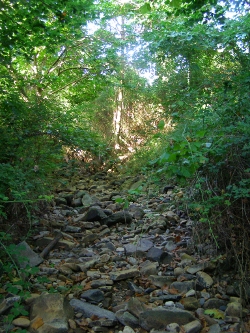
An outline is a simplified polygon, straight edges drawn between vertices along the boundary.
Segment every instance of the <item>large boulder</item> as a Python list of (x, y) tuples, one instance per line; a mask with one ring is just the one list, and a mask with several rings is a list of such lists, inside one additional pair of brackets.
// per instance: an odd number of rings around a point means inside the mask
[[(74, 313), (73, 309), (70, 305), (66, 298), (59, 294), (43, 294), (36, 298), (35, 298), (31, 305), (30, 314), (31, 324), (28, 332), (35, 333), (68, 333), (68, 319), (74, 319)], [(40, 325), (36, 325), (39, 321)]]

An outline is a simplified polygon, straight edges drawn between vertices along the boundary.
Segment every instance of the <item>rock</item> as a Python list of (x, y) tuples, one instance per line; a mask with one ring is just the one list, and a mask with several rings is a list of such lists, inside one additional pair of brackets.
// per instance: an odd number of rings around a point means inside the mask
[(207, 262), (203, 262), (205, 263), (201, 263), (187, 267), (186, 270), (187, 273), (194, 274), (200, 271), (204, 271), (205, 268), (209, 267), (210, 264)]
[(91, 222), (96, 221), (100, 221), (106, 218), (107, 218), (107, 216), (99, 206), (94, 206), (90, 207), (86, 214), (84, 218), (85, 221)]
[(120, 310), (116, 312), (116, 317), (120, 323), (124, 325), (124, 326), (128, 326), (132, 328), (136, 328), (139, 327), (139, 320), (129, 312), (125, 310)]
[(98, 288), (104, 286), (111, 286), (115, 283), (111, 280), (105, 279), (98, 279), (100, 280), (96, 280), (91, 283), (91, 288), (95, 288), (93, 289)]
[(63, 205), (67, 205), (67, 201), (66, 198), (60, 197), (55, 197), (55, 199), (54, 199), (57, 206)]
[(81, 298), (82, 298), (92, 303), (98, 304), (99, 302), (103, 301), (104, 297), (104, 293), (101, 290), (97, 289), (90, 289), (81, 294)]
[[(33, 267), (37, 266), (43, 262), (43, 258), (42, 258), (32, 250), (28, 244), (24, 241), (15, 246), (15, 253), (14, 258), (17, 263), (20, 266), (18, 267), (25, 268), (28, 264), (28, 266)], [(17, 254), (18, 252), (18, 256)]]
[(177, 247), (177, 245), (171, 240), (170, 242), (169, 240), (165, 246), (165, 249), (170, 252), (176, 249)]
[(28, 318), (20, 317), (21, 318), (17, 318), (12, 321), (12, 323), (15, 327), (16, 326), (23, 328), (27, 328), (29, 327), (31, 322), (30, 321)]
[(175, 277), (169, 276), (165, 276), (152, 275), (148, 277), (150, 278), (149, 279), (155, 286), (159, 287), (170, 286), (173, 282), (174, 280), (175, 282)]
[(176, 323), (170, 323), (172, 324), (167, 325), (166, 329), (168, 332), (175, 333), (179, 333), (181, 329), (180, 326)]
[(209, 329), (208, 333), (221, 333), (221, 329), (219, 324), (214, 324), (210, 326)]
[(113, 272), (110, 273), (110, 279), (114, 281), (118, 281), (127, 279), (139, 276), (140, 274), (138, 268), (134, 268), (130, 269), (124, 270)]
[(149, 331), (152, 329), (163, 329), (168, 325), (172, 323), (176, 323), (179, 325), (184, 325), (190, 322), (191, 321), (195, 320), (195, 318), (190, 312), (183, 310), (175, 308), (158, 308), (151, 310), (147, 310), (144, 312), (140, 314), (139, 319), (140, 326), (146, 330)]
[(225, 312), (226, 316), (237, 317), (242, 317), (242, 305), (238, 302), (232, 302), (228, 304)]
[(169, 212), (164, 213), (164, 215), (169, 222), (178, 222), (180, 219), (178, 215), (172, 211), (167, 211)]
[(123, 330), (123, 333), (135, 333), (135, 332), (131, 327), (125, 326)]
[(184, 273), (184, 269), (180, 267), (176, 267), (174, 270), (174, 275), (177, 277), (183, 274)]
[(75, 198), (81, 198), (86, 194), (88, 193), (86, 191), (82, 189), (83, 190), (79, 190), (75, 195)]
[(219, 309), (223, 306), (223, 307), (227, 305), (228, 302), (224, 300), (216, 298), (211, 298), (209, 299), (205, 302), (203, 307), (205, 308), (203, 309), (214, 309), (212, 308)]
[(112, 320), (104, 318), (100, 318), (102, 319), (94, 320), (89, 324), (90, 327), (99, 326), (111, 327), (116, 325), (117, 321), (118, 320)]
[(91, 196), (87, 193), (86, 192), (80, 200), (81, 200), (81, 205), (86, 208), (90, 207), (92, 205), (100, 203), (98, 202), (100, 201), (96, 198)]
[(140, 273), (143, 275), (147, 276), (152, 275), (156, 275), (158, 271), (157, 267), (160, 265), (157, 263), (153, 263), (147, 260), (148, 261), (143, 262), (140, 266)]
[(196, 291), (193, 289), (189, 290), (185, 295), (187, 297), (195, 296), (196, 295)]
[(199, 303), (197, 299), (194, 297), (188, 297), (184, 298), (180, 301), (182, 305), (183, 305), (185, 310), (193, 311), (197, 309), (199, 307)]
[(153, 247), (148, 251), (147, 256), (147, 258), (152, 261), (156, 261), (160, 263), (166, 264), (170, 264), (172, 260), (172, 256), (165, 252), (161, 249), (159, 248)]
[(138, 286), (134, 283), (132, 281), (128, 281), (128, 286), (129, 290), (130, 290), (135, 293), (140, 294), (144, 294), (144, 289), (142, 287)]
[(35, 329), (33, 324), (33, 329), (29, 332), (36, 333), (36, 332), (43, 333), (68, 333), (68, 319), (72, 319), (74, 316), (74, 312), (66, 298), (59, 294), (43, 294), (39, 297), (35, 298), (31, 306), (30, 313), (30, 319), (33, 320), (38, 317), (42, 319), (43, 323), (39, 330)]
[(210, 326), (218, 323), (217, 322), (217, 321), (208, 315), (205, 315), (204, 313), (204, 309), (202, 308), (198, 308), (195, 312), (196, 317), (201, 321), (204, 321), (205, 320), (207, 325)]
[(145, 305), (138, 300), (138, 298), (132, 297), (128, 302), (127, 306), (127, 310), (131, 313), (136, 317), (139, 318), (140, 314), (144, 312), (146, 309)]
[(136, 220), (138, 220), (142, 219), (145, 214), (144, 210), (142, 208), (135, 205), (130, 205), (129, 207), (129, 211)]
[(77, 299), (71, 299), (70, 301), (70, 305), (73, 307), (76, 312), (81, 312), (85, 317), (89, 318), (93, 316), (95, 316), (99, 318), (106, 318), (112, 320), (116, 320), (116, 317), (114, 313), (110, 311), (99, 307), (95, 305), (90, 304), (86, 302), (83, 302)]
[(167, 301), (164, 303), (165, 307), (174, 307), (175, 305), (176, 304), (172, 301)]
[(80, 198), (76, 198), (74, 199), (73, 199), (71, 204), (73, 208), (74, 207), (78, 207), (82, 206), (82, 199)]
[(74, 233), (78, 233), (81, 232), (81, 228), (79, 227), (67, 225), (64, 230), (66, 232)]
[(124, 247), (127, 255), (135, 254), (136, 255), (141, 252), (142, 252), (143, 255), (151, 248), (154, 246), (153, 242), (147, 239), (143, 238), (140, 238), (136, 244), (128, 243), (130, 244), (125, 244)]
[(110, 216), (109, 216), (102, 220), (102, 223), (108, 225), (106, 226), (111, 226), (116, 224), (119, 223), (130, 224), (132, 221), (132, 216), (126, 211), (123, 211), (115, 213)]
[[(57, 244), (56, 244), (54, 248), (61, 248), (61, 247), (67, 250), (70, 250), (76, 246), (77, 245), (73, 242), (62, 239), (61, 238)], [(36, 245), (40, 248), (42, 249), (46, 247), (47, 245), (51, 243), (54, 238), (50, 237), (45, 237), (40, 239), (39, 238), (36, 242)]]
[(87, 245), (93, 242), (97, 239), (99, 238), (99, 234), (95, 233), (91, 233), (93, 234), (86, 235), (86, 236), (82, 238), (82, 244), (83, 242), (86, 246)]
[(183, 293), (187, 293), (189, 290), (194, 289), (195, 285), (194, 281), (185, 281), (181, 282), (175, 281), (177, 282), (173, 282), (170, 286), (170, 288), (176, 289), (178, 292)]
[(16, 303), (20, 301), (21, 297), (19, 296), (15, 296), (11, 297), (8, 297), (2, 300), (0, 304), (0, 314), (3, 314)]
[(196, 262), (196, 259), (195, 258), (191, 256), (186, 253), (182, 253), (180, 256), (182, 261), (187, 261), (188, 263), (188, 261), (192, 262)]
[(98, 263), (98, 259), (96, 258), (93, 259), (81, 264), (77, 264), (77, 265), (82, 272), (86, 272)]
[(201, 331), (202, 327), (201, 323), (197, 320), (195, 320), (191, 322), (184, 325), (183, 326), (185, 333), (197, 333)]
[(210, 288), (213, 284), (213, 280), (207, 273), (199, 271), (199, 273), (198, 271), (196, 275), (197, 277), (197, 283), (203, 288)]

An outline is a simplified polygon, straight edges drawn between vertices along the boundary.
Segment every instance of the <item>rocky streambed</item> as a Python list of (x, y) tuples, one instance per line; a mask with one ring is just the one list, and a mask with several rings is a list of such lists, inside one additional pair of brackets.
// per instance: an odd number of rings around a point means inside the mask
[[(163, 185), (160, 191), (151, 183), (139, 178), (128, 177), (120, 178), (102, 172), (92, 176), (80, 178), (74, 181), (72, 186), (61, 187), (56, 194), (53, 206), (42, 217), (34, 228), (35, 232), (32, 237), (17, 246), (18, 253), (26, 259), (18, 262), (20, 267), (38, 267), (38, 271), (29, 276), (30, 295), (27, 299), (5, 292), (6, 284), (2, 285), (1, 293), (3, 297), (0, 307), (1, 332), (24, 330), (33, 333), (57, 333), (112, 332), (118, 333), (149, 332), (185, 332), (189, 333), (208, 332), (247, 332), (249, 312), (240, 292), (240, 283), (237, 279), (237, 273), (225, 269), (226, 257), (216, 251), (209, 242), (199, 244), (199, 239), (192, 236), (199, 233), (199, 225), (178, 208), (178, 200), (182, 195), (181, 189)], [(27, 311), (25, 315), (20, 314), (10, 323), (3, 323), (17, 301)], [(141, 188), (135, 197), (128, 194), (127, 189), (133, 190)]]

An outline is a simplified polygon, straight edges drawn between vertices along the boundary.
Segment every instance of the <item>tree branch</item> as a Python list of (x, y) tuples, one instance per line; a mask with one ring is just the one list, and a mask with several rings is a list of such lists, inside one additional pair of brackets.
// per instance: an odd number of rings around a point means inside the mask
[(64, 69), (61, 71), (59, 71), (58, 76), (65, 72), (65, 71), (72, 70), (76, 70), (74, 69), (81, 70), (90, 70), (90, 68), (84, 67), (72, 67)]
[(61, 59), (65, 54), (67, 50), (66, 46), (65, 48), (54, 62), (47, 71), (46, 75), (47, 73), (47, 75), (49, 74), (56, 69), (58, 64)]
[(61, 91), (67, 87), (74, 84), (79, 82), (84, 78), (90, 74), (87, 74), (85, 75), (79, 79), (73, 81), (67, 84), (62, 87), (55, 90), (50, 93), (49, 95), (52, 95), (60, 91)]

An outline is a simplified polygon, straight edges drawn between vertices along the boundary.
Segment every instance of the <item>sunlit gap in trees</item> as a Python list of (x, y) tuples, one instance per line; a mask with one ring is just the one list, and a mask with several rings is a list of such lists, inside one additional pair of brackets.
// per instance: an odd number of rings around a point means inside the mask
[[(149, 44), (143, 44), (139, 36), (136, 39), (136, 45), (125, 47), (123, 51), (117, 51), (118, 56), (125, 56), (125, 60), (127, 64), (128, 64), (136, 71), (138, 75), (146, 79), (149, 85), (152, 85), (153, 83), (158, 77), (156, 74), (155, 63), (147, 63), (147, 67), (142, 69), (142, 68), (138, 69), (134, 64), (135, 59), (139, 53), (143, 53), (143, 49), (147, 48)], [(108, 21), (109, 23), (108, 27), (110, 32), (114, 34), (118, 39), (122, 39), (121, 33), (122, 25), (122, 17), (117, 17)], [(94, 35), (96, 31), (102, 28), (100, 23), (96, 20), (95, 22), (87, 22), (87, 33), (90, 35)], [(123, 2), (127, 2), (126, 0)], [(118, 24), (120, 27), (119, 29)]]

